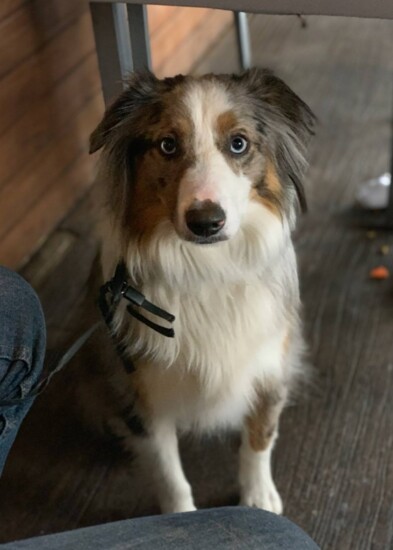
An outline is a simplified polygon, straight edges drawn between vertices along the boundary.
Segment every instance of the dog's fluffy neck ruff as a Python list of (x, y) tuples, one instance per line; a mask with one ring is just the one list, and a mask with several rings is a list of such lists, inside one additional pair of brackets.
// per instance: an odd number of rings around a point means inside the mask
[[(140, 361), (152, 362), (159, 368), (174, 367), (194, 372), (203, 385), (214, 393), (226, 379), (231, 381), (230, 371), (238, 372), (239, 364), (247, 364), (264, 336), (275, 335), (292, 308), (295, 312), (298, 303), (296, 270), (288, 223), (267, 212), (261, 218), (260, 205), (251, 203), (247, 219), (237, 235), (229, 241), (207, 246), (184, 242), (178, 237), (169, 221), (159, 226), (147, 245), (144, 241), (130, 240), (125, 258), (131, 281), (152, 301), (175, 315), (175, 338), (169, 340), (124, 314), (124, 309), (120, 308), (115, 318), (116, 330), (125, 334), (125, 341), (132, 357)], [(235, 339), (239, 342), (236, 354), (228, 355), (228, 342)], [(119, 250), (119, 247), (107, 241), (107, 250)], [(286, 263), (286, 269), (276, 269), (279, 262)], [(205, 341), (209, 338), (213, 339), (210, 345)]]
[[(215, 287), (224, 285), (245, 284), (258, 278), (263, 278), (265, 273), (270, 271), (285, 252), (286, 247), (291, 247), (290, 232), (287, 222), (269, 213), (262, 205), (250, 203), (247, 220), (233, 239), (211, 245), (199, 245), (181, 240), (176, 234), (169, 220), (162, 222), (157, 228), (147, 245), (143, 240), (136, 238), (129, 241), (124, 258), (133, 284), (145, 286), (157, 285), (166, 289), (171, 293), (187, 294), (198, 293), (202, 287), (208, 286)], [(261, 216), (261, 209), (265, 209), (264, 216)]]

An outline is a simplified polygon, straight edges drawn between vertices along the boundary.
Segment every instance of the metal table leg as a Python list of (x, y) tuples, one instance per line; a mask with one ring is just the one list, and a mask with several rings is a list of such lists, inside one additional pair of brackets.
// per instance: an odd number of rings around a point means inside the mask
[(124, 80), (130, 72), (137, 69), (150, 68), (150, 53), (146, 6), (121, 3), (96, 3), (92, 1), (90, 5), (102, 86), (105, 103), (107, 104), (121, 92)]
[[(132, 70), (151, 69), (151, 58), (146, 6), (121, 2), (117, 3), (98, 3), (91, 0), (90, 5), (100, 73), (104, 98), (106, 104), (122, 91), (122, 82)], [(234, 12), (235, 23), (237, 35), (239, 57), (242, 70), (251, 67), (251, 50), (247, 14), (243, 12)]]
[(238, 46), (238, 50), (240, 65), (243, 71), (251, 67), (251, 48), (247, 14), (243, 12), (234, 12), (235, 24), (237, 36)]
[[(391, 124), (391, 130), (390, 153), (390, 171), (391, 177), (389, 189), (389, 196), (388, 205), (386, 211), (386, 219), (392, 229), (393, 227), (393, 117), (392, 115)], [(392, 103), (392, 110), (393, 108), (393, 101)]]
[(124, 5), (113, 4), (109, 3), (97, 3), (91, 2), (90, 7), (95, 38), (98, 61), (104, 98), (106, 104), (122, 90), (122, 79), (126, 72), (129, 68), (131, 60), (131, 49), (129, 39), (127, 43), (126, 34), (122, 28), (122, 23), (123, 19), (121, 15), (122, 7), (124, 10)]
[(129, 34), (131, 38), (131, 46), (133, 66), (133, 70), (151, 69), (151, 58), (149, 32), (148, 27), (147, 9), (145, 5), (127, 4), (129, 30)]

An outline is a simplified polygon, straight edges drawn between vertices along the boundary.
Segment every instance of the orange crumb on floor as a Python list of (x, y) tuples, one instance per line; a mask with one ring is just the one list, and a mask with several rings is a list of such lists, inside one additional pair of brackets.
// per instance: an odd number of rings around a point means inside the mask
[(390, 275), (390, 273), (388, 269), (384, 266), (379, 266), (374, 268), (370, 271), (369, 276), (371, 279), (380, 280), (387, 279)]

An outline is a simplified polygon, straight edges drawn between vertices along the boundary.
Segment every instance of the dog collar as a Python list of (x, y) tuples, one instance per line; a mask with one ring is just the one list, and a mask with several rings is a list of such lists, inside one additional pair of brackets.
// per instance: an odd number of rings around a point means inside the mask
[(127, 283), (129, 276), (124, 261), (120, 261), (117, 265), (113, 278), (107, 282), (100, 288), (99, 301), (100, 310), (105, 322), (112, 332), (112, 323), (115, 312), (121, 300), (124, 299), (129, 302), (127, 309), (128, 313), (136, 319), (157, 332), (167, 337), (174, 337), (175, 333), (173, 328), (164, 327), (152, 321), (140, 313), (139, 309), (143, 309), (154, 315), (171, 323), (175, 321), (175, 316), (156, 305), (146, 299), (144, 295)]

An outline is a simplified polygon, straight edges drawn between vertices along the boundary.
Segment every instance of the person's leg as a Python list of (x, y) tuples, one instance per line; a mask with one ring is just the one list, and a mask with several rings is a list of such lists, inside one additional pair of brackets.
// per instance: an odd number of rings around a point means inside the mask
[(13, 443), (21, 423), (32, 404), (33, 398), (28, 398), (15, 405), (11, 405), (6, 402), (13, 400), (26, 397), (37, 383), (42, 371), (45, 353), (46, 339), (45, 321), (39, 300), (35, 292), (25, 280), (14, 272), (0, 266), (0, 476), (9, 451)]
[(125, 520), (26, 540), (3, 545), (4, 550), (18, 549), (65, 550), (72, 548), (83, 550), (93, 548), (97, 550), (125, 549), (156, 550), (219, 550), (223, 549), (250, 550), (318, 550), (316, 543), (298, 527), (287, 519), (272, 513), (253, 508), (237, 507), (228, 507), (191, 512)]

